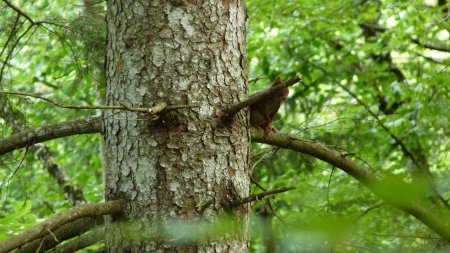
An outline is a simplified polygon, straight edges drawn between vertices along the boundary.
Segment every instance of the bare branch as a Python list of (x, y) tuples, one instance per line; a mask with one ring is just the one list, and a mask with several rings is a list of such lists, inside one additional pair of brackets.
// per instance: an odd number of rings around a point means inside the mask
[(43, 100), (54, 105), (62, 108), (73, 109), (82, 109), (93, 110), (100, 109), (104, 110), (105, 109), (112, 110), (116, 109), (121, 110), (154, 114), (159, 113), (167, 107), (167, 103), (161, 103), (153, 107), (149, 108), (130, 107), (126, 105), (115, 106), (95, 105), (88, 105), (84, 106), (80, 105), (69, 105), (63, 104), (57, 101), (52, 100), (36, 94), (19, 92), (14, 92), (0, 91), (0, 94), (20, 96), (31, 97)]
[(104, 240), (104, 227), (95, 228), (92, 232), (86, 233), (71, 241), (66, 244), (63, 245), (50, 252), (55, 253), (72, 253), (82, 249), (90, 246), (103, 240)]
[(116, 213), (121, 211), (122, 207), (123, 201), (118, 200), (109, 202), (96, 204), (91, 204), (81, 205), (68, 210), (62, 213), (55, 217), (48, 220), (29, 230), (15, 236), (1, 243), (0, 244), (0, 252), (8, 252), (13, 250), (23, 245), (36, 239), (44, 236), (48, 234), (48, 231), (52, 231), (62, 226), (63, 225), (80, 218), (87, 217), (96, 217)]
[[(9, 60), (13, 55), (14, 50), (22, 38), (30, 31), (33, 26), (34, 25), (29, 25), (22, 34), (18, 36), (18, 37), (15, 41), (11, 47), (11, 48), (7, 53), (5, 60), (3, 60), (3, 62), (2, 66), (0, 70), (0, 81), (4, 80), (3, 79), (3, 74), (6, 67), (9, 61)], [(24, 22), (22, 22), (21, 26)], [(12, 36), (13, 36), (12, 32), (11, 35)], [(6, 48), (6, 45), (5, 46)]]
[[(12, 39), (17, 31), (22, 25), (24, 23), (22, 23), (19, 25), (20, 14), (17, 14), (16, 18), (13, 25), (10, 33), (3, 45), (3, 47), (1, 51), (0, 52), (0, 57), (2, 56), (7, 47), (9, 43)], [(16, 26), (20, 25), (19, 26), (19, 27)]]
[[(379, 179), (370, 171), (365, 169), (352, 160), (344, 153), (339, 152), (324, 145), (319, 143), (297, 139), (296, 137), (290, 135), (279, 133), (270, 133), (265, 139), (264, 134), (261, 130), (252, 128), (251, 137), (254, 142), (270, 144), (278, 147), (292, 150), (312, 156), (328, 163), (342, 170), (360, 182), (367, 187), (374, 193), (390, 205), (415, 217), (439, 235), (445, 240), (450, 241), (450, 229), (446, 221), (450, 220), (450, 217), (437, 217), (431, 212), (422, 206), (413, 202), (412, 200), (406, 199), (403, 201), (397, 202), (392, 199), (392, 194), (382, 190), (382, 186), (387, 184)], [(399, 182), (405, 185), (407, 183)]]
[(97, 116), (86, 119), (68, 121), (60, 123), (53, 124), (41, 127), (31, 130), (18, 133), (0, 140), (0, 155), (10, 152), (14, 150), (26, 147), (38, 143), (46, 141), (63, 137), (68, 136), (79, 134), (85, 134), (98, 133), (102, 131), (102, 118)]
[(272, 133), (268, 135), (268, 139), (264, 141), (264, 133), (252, 127), (251, 137), (254, 142), (270, 144), (279, 147), (293, 150), (310, 155), (335, 166), (346, 172), (366, 186), (370, 186), (378, 180), (374, 174), (362, 168), (353, 161), (347, 158), (347, 154), (332, 149), (320, 143), (298, 139), (294, 136), (280, 133)]
[(17, 20), (18, 22), (20, 16), (22, 16), (31, 23), (28, 27), (18, 38), (14, 43), (7, 55), (5, 60), (3, 62), (2, 66), (0, 70), (0, 81), (3, 80), (3, 73), (7, 64), (20, 40), (28, 33), (33, 26), (40, 25), (47, 22), (40, 22), (42, 21), (37, 22), (32, 19), (31, 17), (9, 1), (7, 0), (3, 0), (6, 4), (8, 6), (16, 12), (18, 16), (17, 17), (16, 23), (13, 28), (2, 51), (1, 55), (8, 44), (10, 40), (18, 29), (25, 23), (25, 21), (21, 22), (20, 26), (18, 27), (16, 31)]
[(418, 39), (412, 38), (411, 41), (418, 45), (423, 47), (429, 49), (435, 50), (443, 52), (449, 52), (450, 54), (450, 49), (449, 47), (439, 46), (427, 43), (423, 43)]
[(234, 207), (252, 202), (257, 201), (259, 201), (277, 194), (285, 192), (296, 188), (294, 187), (283, 187), (285, 188), (276, 189), (263, 192), (258, 194), (254, 194), (248, 197), (240, 199), (234, 201), (229, 204), (230, 207)]
[(11, 3), (7, 0), (3, 0), (6, 4), (20, 15), (26, 18), (30, 23), (34, 25), (35, 24), (36, 24), (34, 20), (27, 14), (21, 10), (16, 6)]
[(31, 23), (32, 26), (46, 24), (50, 24), (57, 25), (51, 22), (45, 21), (34, 21), (29, 15), (13, 4), (8, 0), (3, 0), (6, 4), (8, 6), (15, 11), (18, 15), (22, 16)]
[(199, 104), (175, 105), (167, 106), (167, 104), (163, 102), (149, 108), (132, 107), (125, 105), (114, 106), (98, 105), (69, 105), (53, 100), (49, 99), (37, 94), (20, 92), (16, 92), (0, 91), (0, 94), (19, 96), (31, 97), (43, 100), (54, 105), (58, 107), (69, 109), (90, 110), (98, 110), (96, 109), (105, 110), (124, 110), (128, 111), (145, 113), (150, 114), (157, 114), (165, 109), (169, 110), (199, 107)]
[[(92, 228), (96, 226), (100, 226), (104, 224), (104, 217), (98, 217), (96, 218), (81, 218), (69, 223), (68, 223), (53, 231), (53, 234), (62, 242), (74, 237), (78, 236), (86, 232)], [(43, 252), (54, 247), (59, 244), (57, 243), (50, 234), (45, 236), (37, 239), (23, 246), (16, 250), (16, 253), (28, 253)]]
[[(102, 118), (98, 116), (86, 119), (67, 121), (65, 122), (53, 124), (22, 132), (5, 138), (0, 140), (0, 155), (22, 148), (46, 141), (59, 138), (73, 135), (82, 134), (100, 133), (102, 130)], [(163, 108), (162, 104), (161, 104), (152, 108), (132, 108), (125, 106), (125, 110), (144, 109), (146, 113), (155, 114)], [(173, 109), (196, 107), (198, 105), (174, 105)]]
[(258, 92), (250, 96), (246, 99), (232, 106), (228, 109), (225, 112), (225, 118), (233, 117), (235, 114), (244, 108), (249, 106), (261, 100), (270, 95), (282, 90), (283, 88), (291, 86), (299, 82), (303, 82), (303, 78), (297, 76), (285, 82), (284, 82), (280, 85), (273, 86), (263, 91)]

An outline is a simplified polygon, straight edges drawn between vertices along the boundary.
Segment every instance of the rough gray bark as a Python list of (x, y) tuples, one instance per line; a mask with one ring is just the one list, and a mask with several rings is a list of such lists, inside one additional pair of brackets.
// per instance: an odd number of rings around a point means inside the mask
[[(243, 0), (199, 2), (181, 0), (165, 1), (139, 1), (109, 0), (108, 5), (108, 29), (107, 74), (108, 78), (107, 101), (108, 105), (152, 106), (163, 101), (170, 105), (199, 104), (197, 108), (164, 111), (156, 121), (140, 113), (120, 111), (108, 113), (105, 121), (106, 171), (106, 200), (124, 198), (127, 203), (122, 216), (112, 220), (129, 220), (145, 222), (141, 227), (132, 227), (133, 234), (145, 235), (144, 229), (158, 222), (173, 220), (188, 220), (201, 217), (213, 222), (223, 211), (227, 201), (249, 196), (249, 148), (250, 137), (247, 112), (243, 111), (237, 114), (231, 122), (225, 123), (220, 120), (226, 108), (246, 98), (246, 8)], [(200, 245), (173, 245), (170, 238), (163, 238), (157, 242), (149, 240), (128, 241), (124, 239), (126, 232), (122, 230), (107, 239), (107, 249), (112, 252), (248, 252), (248, 240), (246, 235), (248, 216), (248, 206), (241, 206), (231, 210), (243, 220), (244, 235), (240, 238), (210, 242)]]

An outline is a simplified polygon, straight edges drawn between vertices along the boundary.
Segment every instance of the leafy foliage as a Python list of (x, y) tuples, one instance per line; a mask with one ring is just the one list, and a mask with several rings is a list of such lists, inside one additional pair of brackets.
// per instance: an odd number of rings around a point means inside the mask
[[(0, 6), (0, 23), (5, 31), (0, 38), (0, 43), (5, 50), (1, 56), (3, 73), (0, 86), (2, 90), (11, 90), (32, 93), (45, 94), (46, 97), (68, 104), (92, 104), (96, 102), (95, 79), (91, 54), (93, 49), (84, 47), (83, 41), (74, 31), (79, 32), (77, 25), (82, 9), (76, 6), (77, 1), (51, 1), (36, 1), (32, 4), (24, 1), (13, 3), (36, 22), (44, 21), (41, 25), (32, 25), (21, 16), (17, 25), (13, 26), (17, 14), (3, 3)], [(34, 153), (22, 150), (0, 158), (4, 169), (0, 173), (0, 204), (2, 208), (0, 214), (0, 241), (41, 222), (43, 218), (52, 216), (70, 207), (61, 188), (43, 167)], [(89, 201), (98, 202), (103, 198), (103, 189), (99, 137), (93, 135), (72, 137), (62, 140), (55, 140), (47, 143), (56, 163), (71, 177), (72, 183), (80, 187)], [(21, 119), (22, 127), (34, 128), (40, 126), (88, 116), (96, 112), (67, 110), (51, 106), (46, 102), (24, 98), (9, 97), (9, 103), (15, 110), (13, 117)], [(7, 136), (13, 133), (14, 125), (6, 119), (7, 115), (1, 114), (1, 126), (2, 136)], [(105, 37), (105, 24), (97, 25), (97, 29), (103, 29), (103, 33), (94, 33)], [(105, 39), (99, 38), (101, 43)], [(4, 60), (9, 62), (3, 65)], [(9, 34), (14, 34), (10, 39)]]
[[(265, 84), (279, 75), (285, 79), (300, 73), (305, 79), (304, 83), (291, 88), (291, 95), (275, 123), (279, 131), (295, 133), (305, 139), (318, 141), (355, 154), (354, 157), (383, 178), (397, 177), (408, 182), (420, 181), (421, 169), (430, 172), (437, 181), (436, 186), (445, 199), (449, 198), (448, 183), (443, 176), (448, 174), (449, 161), (448, 156), (449, 150), (448, 135), (449, 81), (448, 67), (450, 56), (447, 52), (428, 49), (413, 41), (449, 47), (449, 25), (446, 21), (447, 7), (430, 1), (308, 1), (282, 1), (275, 4), (271, 1), (251, 0), (248, 4), (250, 17), (248, 45), (252, 77), (266, 76)], [(438, 238), (423, 225), (383, 204), (371, 193), (347, 175), (325, 164), (291, 152), (270, 149), (255, 144), (254, 161), (259, 161), (254, 173), (255, 180), (267, 187), (295, 185), (298, 189), (274, 200), (278, 207), (274, 224), (280, 240), (293, 247), (283, 247), (282, 252), (359, 252), (368, 251), (399, 252), (428, 252), (437, 246)], [(401, 201), (404, 196), (405, 187), (389, 185), (388, 191), (393, 195), (393, 201)], [(289, 233), (285, 231), (287, 226), (296, 228)], [(261, 89), (262, 85), (255, 85), (252, 90)], [(344, 224), (347, 219), (354, 221), (349, 224)], [(435, 204), (427, 203), (432, 208), (436, 208)]]

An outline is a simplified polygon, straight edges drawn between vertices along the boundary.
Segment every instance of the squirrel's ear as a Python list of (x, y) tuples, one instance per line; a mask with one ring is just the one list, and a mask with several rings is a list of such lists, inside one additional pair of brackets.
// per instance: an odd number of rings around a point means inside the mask
[(278, 85), (282, 83), (281, 78), (278, 76), (277, 76), (274, 81), (272, 86), (274, 86)]

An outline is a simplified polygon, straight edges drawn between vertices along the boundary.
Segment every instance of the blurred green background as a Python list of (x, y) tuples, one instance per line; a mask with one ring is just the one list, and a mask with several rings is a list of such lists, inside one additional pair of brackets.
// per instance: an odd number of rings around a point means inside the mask
[[(450, 76), (449, 2), (445, 1), (337, 0), (328, 1), (306, 0), (289, 1), (248, 0), (248, 34), (249, 78), (264, 78), (255, 83), (249, 83), (250, 94), (265, 88), (279, 75), (284, 81), (298, 74), (304, 77), (303, 83), (294, 85), (274, 121), (274, 127), (281, 132), (293, 134), (303, 139), (320, 142), (338, 150), (349, 152), (358, 163), (382, 178), (400, 178), (418, 189), (422, 178), (432, 178), (436, 190), (447, 200), (450, 196), (449, 172), (450, 162), (449, 144)], [(448, 252), (450, 248), (439, 240), (438, 236), (416, 219), (389, 206), (344, 172), (312, 157), (259, 144), (253, 144), (252, 159), (254, 170), (252, 177), (264, 190), (295, 185), (295, 190), (255, 204), (252, 209), (252, 252), (266, 252), (268, 243), (274, 244), (280, 252)], [(46, 94), (50, 98), (69, 104), (100, 104), (104, 86), (104, 62), (106, 29), (104, 21), (105, 2), (85, 6), (86, 1), (11, 1), (35, 21), (46, 21), (40, 25), (32, 25), (4, 3), (0, 3), (1, 89)], [(72, 206), (34, 153), (21, 150), (0, 157), (0, 242)], [(80, 187), (89, 203), (103, 200), (103, 183), (99, 135), (72, 137), (46, 142), (56, 163), (69, 175), (73, 184)], [(0, 132), (3, 137), (11, 135), (15, 130), (9, 118), (19, 119), (28, 128), (94, 115), (96, 112), (61, 109), (39, 100), (8, 97), (8, 102), (2, 97), (0, 120)], [(419, 200), (436, 214), (449, 213), (447, 209), (425, 197)], [(399, 200), (406, 194), (402, 185), (387, 188)], [(263, 191), (256, 184), (252, 184), (252, 193)]]

